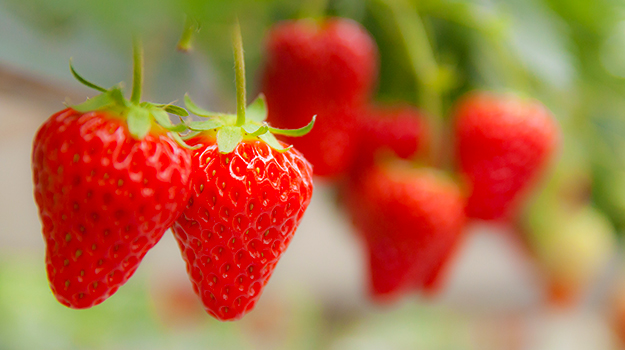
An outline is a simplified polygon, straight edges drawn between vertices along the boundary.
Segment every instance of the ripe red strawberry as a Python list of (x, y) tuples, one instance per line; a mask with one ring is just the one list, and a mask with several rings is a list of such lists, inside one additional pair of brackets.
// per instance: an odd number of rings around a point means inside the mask
[(213, 137), (206, 136), (190, 139), (189, 144), (202, 144), (193, 157), (193, 194), (186, 209), (173, 228), (194, 287), (209, 313), (220, 320), (236, 320), (253, 308), (281, 256), (291, 240), (312, 196), (312, 169), (300, 153), (292, 149), (284, 153), (278, 153), (261, 140), (247, 140), (239, 143), (233, 152), (226, 154), (220, 153)]
[(269, 107), (269, 120), (273, 125), (285, 128), (294, 128), (307, 123), (311, 115), (318, 115), (317, 126), (313, 132), (297, 140), (289, 140), (308, 157), (314, 167), (314, 174), (327, 177), (334, 177), (345, 173), (353, 158), (357, 133), (356, 123), (354, 117), (359, 115), (358, 107), (370, 98), (377, 75), (377, 48), (371, 36), (356, 22), (345, 19), (330, 18), (319, 22), (307, 20), (282, 22), (271, 29), (266, 45), (267, 56), (262, 85), (262, 90), (267, 97)]
[(282, 130), (269, 127), (265, 122), (267, 111), (263, 96), (246, 108), (243, 54), (240, 31), (237, 24), (234, 37), (236, 78), (237, 82), (237, 116), (213, 113), (198, 108), (187, 96), (185, 102), (191, 112), (210, 119), (188, 124), (189, 128), (199, 133), (188, 142), (199, 147), (193, 155), (192, 195), (182, 216), (176, 221), (173, 230), (180, 247), (194, 289), (202, 301), (208, 313), (222, 321), (239, 319), (254, 307), (280, 258), (290, 242), (311, 199), (313, 187), (311, 166), (299, 152), (278, 142), (272, 133), (294, 136), (309, 132), (314, 122), (299, 130)]
[(147, 252), (161, 237), (183, 210), (190, 194), (191, 154), (167, 136), (165, 127), (174, 128), (171, 123), (163, 122), (164, 127), (156, 124), (153, 119), (169, 118), (165, 111), (169, 108), (148, 103), (140, 104), (123, 99), (120, 89), (115, 88), (108, 91), (95, 86), (104, 93), (82, 104), (59, 112), (49, 118), (39, 130), (34, 139), (32, 162), (35, 198), (43, 225), (43, 234), (46, 245), (46, 267), (51, 289), (60, 303), (72, 308), (86, 308), (99, 304), (116, 292), (132, 275)]
[(395, 105), (393, 106), (369, 106), (364, 110), (363, 115), (360, 119), (360, 132), (357, 155), (353, 165), (353, 172), (361, 172), (364, 168), (373, 166), (376, 158), (380, 153), (387, 152), (403, 159), (409, 159), (415, 157), (418, 153), (423, 151), (427, 146), (429, 136), (425, 118), (419, 109), (405, 105)]
[(372, 167), (356, 182), (348, 189), (347, 204), (354, 224), (366, 241), (369, 257), (371, 290), (374, 297), (392, 297), (413, 289), (430, 289), (438, 279), (453, 248), (458, 243), (464, 222), (464, 200), (458, 186), (434, 170), (428, 169), (415, 169), (394, 165)]
[(519, 201), (531, 186), (531, 182), (545, 165), (552, 154), (558, 142), (558, 127), (548, 110), (537, 101), (526, 100), (510, 95), (498, 95), (486, 93), (474, 93), (464, 98), (456, 108), (455, 119), (456, 152), (460, 169), (464, 174), (472, 187), (472, 191), (467, 204), (467, 213), (469, 217), (487, 220), (503, 219), (516, 213)]

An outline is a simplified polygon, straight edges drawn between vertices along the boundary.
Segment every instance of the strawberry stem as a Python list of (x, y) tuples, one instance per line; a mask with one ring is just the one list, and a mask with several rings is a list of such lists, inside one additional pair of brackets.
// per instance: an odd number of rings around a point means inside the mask
[(198, 26), (196, 21), (187, 15), (185, 19), (184, 27), (182, 35), (177, 45), (177, 49), (182, 52), (189, 52), (192, 48), (192, 44), (193, 34), (197, 29)]
[(328, 0), (305, 0), (301, 8), (300, 9), (298, 17), (301, 18), (321, 18), (325, 15), (328, 4)]
[(389, 8), (392, 13), (402, 41), (411, 64), (418, 87), (417, 101), (427, 111), (429, 127), (432, 135), (430, 143), (430, 161), (436, 165), (441, 165), (447, 156), (443, 154), (442, 143), (443, 139), (442, 102), (439, 80), (440, 69), (435, 59), (431, 44), (421, 17), (414, 6), (405, 0), (379, 0)]
[(241, 126), (245, 124), (246, 100), (245, 66), (242, 39), (240, 26), (238, 18), (236, 17), (232, 40), (233, 44), (233, 49), (235, 61), (236, 94), (237, 96), (237, 113), (236, 126)]
[(130, 100), (133, 104), (139, 104), (141, 101), (142, 90), (143, 80), (143, 62), (144, 56), (142, 42), (138, 37), (133, 37), (133, 79), (132, 92)]

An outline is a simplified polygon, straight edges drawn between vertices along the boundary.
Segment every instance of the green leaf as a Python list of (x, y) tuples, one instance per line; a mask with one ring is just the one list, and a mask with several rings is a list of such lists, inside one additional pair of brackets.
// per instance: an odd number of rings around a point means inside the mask
[(213, 118), (208, 120), (202, 121), (197, 121), (188, 123), (187, 126), (190, 129), (196, 131), (202, 131), (214, 129), (224, 126), (224, 124), (222, 120)]
[(180, 137), (184, 140), (187, 140), (192, 138), (202, 133), (200, 132), (202, 131), (192, 131), (188, 133), (187, 133), (183, 136)]
[(203, 117), (215, 117), (223, 115), (220, 113), (213, 112), (203, 109), (199, 107), (192, 101), (188, 95), (189, 94), (185, 94), (184, 100), (186, 108), (193, 114)]
[(192, 146), (188, 145), (178, 133), (174, 132), (173, 132), (169, 135), (182, 147), (188, 149), (197, 149), (201, 147), (201, 145)]
[(71, 106), (71, 108), (79, 112), (85, 112), (103, 109), (105, 107), (111, 106), (115, 102), (109, 93), (103, 93), (87, 100), (80, 104)]
[(108, 93), (114, 102), (121, 106), (126, 106), (126, 107), (130, 106), (130, 105), (126, 99), (124, 98), (123, 93), (121, 87), (114, 87), (108, 91)]
[(217, 144), (220, 152), (226, 154), (232, 152), (243, 138), (243, 133), (241, 127), (235, 126), (227, 126), (220, 129), (217, 134)]
[(152, 117), (153, 116), (157, 123), (166, 129), (173, 132), (183, 132), (187, 130), (187, 127), (183, 124), (173, 125), (166, 112), (162, 109), (158, 108), (155, 108), (151, 110)]
[(250, 120), (258, 122), (262, 122), (267, 119), (267, 110), (265, 97), (262, 93), (246, 108), (246, 118)]
[(143, 139), (147, 134), (150, 130), (151, 126), (150, 114), (148, 110), (144, 108), (131, 107), (128, 112), (127, 119), (128, 128), (131, 135), (138, 139)]
[(270, 133), (281, 135), (290, 136), (294, 137), (303, 136), (309, 133), (312, 129), (316, 120), (316, 116), (317, 115), (313, 116), (311, 121), (305, 126), (301, 128), (297, 129), (283, 129), (268, 127)]
[(165, 105), (157, 105), (157, 106), (162, 108), (167, 112), (176, 115), (185, 117), (189, 115), (189, 113), (183, 108), (175, 105), (169, 104)]
[[(268, 128), (269, 129), (267, 125), (262, 125), (262, 126), (258, 128), (253, 132), (248, 132), (249, 135), (252, 136), (259, 136), (264, 134), (268, 132)], [(247, 132), (247, 130), (245, 131)]]
[(269, 145), (271, 148), (281, 153), (282, 153), (286, 152), (292, 148), (292, 146), (285, 148), (278, 141), (273, 134), (269, 133), (267, 133), (260, 135), (259, 138)]
[(107, 89), (106, 89), (88, 81), (78, 74), (74, 68), (72, 64), (72, 58), (70, 58), (69, 62), (70, 70), (72, 74), (79, 82), (88, 87), (92, 88), (101, 92), (107, 92)]
[(247, 121), (242, 127), (245, 131), (248, 134), (254, 136), (258, 136), (266, 132), (267, 132), (268, 128), (264, 124), (260, 124)]

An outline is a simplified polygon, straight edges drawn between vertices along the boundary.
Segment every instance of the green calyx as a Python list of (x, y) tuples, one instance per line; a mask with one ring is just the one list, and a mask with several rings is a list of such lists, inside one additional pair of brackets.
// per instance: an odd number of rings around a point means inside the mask
[(188, 116), (188, 112), (184, 108), (169, 104), (158, 104), (150, 102), (141, 102), (141, 95), (143, 75), (143, 51), (139, 42), (135, 41), (133, 48), (133, 82), (132, 95), (130, 99), (125, 98), (120, 84), (109, 89), (101, 87), (88, 81), (78, 74), (74, 68), (70, 58), (70, 70), (74, 77), (84, 85), (101, 92), (102, 93), (80, 104), (69, 106), (75, 110), (83, 113), (93, 111), (106, 111), (125, 120), (130, 134), (137, 139), (143, 139), (153, 128), (169, 133), (172, 138), (183, 147), (190, 148), (181, 138), (179, 133), (186, 131), (187, 127), (183, 123), (175, 125), (171, 122), (168, 113), (183, 117)]
[(273, 134), (295, 137), (304, 135), (311, 131), (317, 116), (313, 116), (310, 124), (298, 129), (281, 129), (270, 127), (265, 121), (267, 117), (267, 105), (264, 95), (260, 94), (250, 105), (246, 106), (245, 70), (241, 32), (239, 23), (237, 18), (232, 39), (235, 62), (236, 92), (237, 98), (237, 111), (236, 115), (211, 112), (199, 107), (186, 95), (184, 99), (186, 108), (193, 114), (209, 119), (202, 121), (187, 122), (186, 126), (192, 131), (191, 135), (202, 133), (209, 136), (214, 136), (220, 153), (231, 153), (242, 140), (261, 140), (278, 152), (287, 152), (292, 146), (283, 147)]
[(273, 149), (279, 152), (285, 152), (289, 150), (291, 146), (285, 148), (278, 141), (274, 135), (282, 135), (294, 137), (302, 136), (310, 132), (317, 117), (313, 116), (309, 124), (299, 129), (281, 129), (270, 127), (265, 121), (267, 117), (267, 109), (264, 95), (260, 94), (245, 110), (245, 118), (242, 125), (238, 125), (238, 120), (237, 115), (212, 112), (206, 110), (199, 107), (192, 101), (188, 95), (184, 96), (185, 105), (189, 112), (196, 115), (208, 119), (200, 121), (192, 121), (187, 123), (186, 127), (194, 132), (194, 136), (198, 132), (215, 138), (220, 152), (226, 154), (232, 152), (241, 141), (246, 140), (260, 140), (266, 143)]

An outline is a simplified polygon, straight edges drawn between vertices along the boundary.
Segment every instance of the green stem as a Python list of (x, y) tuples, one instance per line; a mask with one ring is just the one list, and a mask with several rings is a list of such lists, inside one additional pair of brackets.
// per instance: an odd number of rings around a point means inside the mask
[(300, 9), (298, 17), (301, 18), (321, 18), (325, 15), (328, 4), (328, 0), (305, 0), (301, 8)]
[[(418, 99), (426, 108), (431, 113), (437, 116), (441, 115), (440, 104), (440, 98), (435, 98), (438, 96), (436, 85), (439, 69), (433, 54), (426, 30), (420, 16), (413, 7), (403, 0), (387, 0), (385, 1), (393, 13), (402, 40), (410, 60), (416, 80), (419, 86), (419, 94)], [(431, 101), (432, 96), (437, 100)]]
[(235, 62), (236, 91), (237, 101), (237, 113), (236, 126), (242, 126), (245, 122), (246, 100), (245, 66), (241, 31), (238, 17), (235, 21), (235, 25), (232, 39)]
[(423, 22), (416, 9), (406, 0), (379, 0), (391, 10), (393, 16), (407, 54), (410, 61), (417, 85), (417, 101), (427, 112), (429, 118), (428, 122), (431, 129), (432, 136), (430, 148), (430, 159), (435, 165), (443, 162), (442, 136), (443, 131), (442, 110), (442, 100), (439, 81), (439, 74), (440, 70), (437, 63)]
[(132, 92), (130, 100), (133, 104), (139, 104), (141, 101), (142, 90), (143, 80), (143, 60), (144, 56), (142, 42), (137, 36), (133, 40), (133, 79)]
[(192, 44), (193, 34), (197, 29), (197, 22), (189, 16), (186, 16), (182, 35), (177, 45), (177, 48), (179, 51), (186, 52), (190, 51), (192, 48)]
[(428, 15), (461, 25), (481, 33), (487, 42), (492, 46), (492, 50), (498, 61), (498, 74), (501, 76), (504, 83), (521, 91), (529, 91), (531, 86), (529, 81), (527, 72), (524, 66), (514, 54), (507, 44), (510, 40), (510, 35), (509, 26), (503, 15), (497, 13), (485, 16), (481, 6), (473, 3), (446, 2), (440, 1), (436, 6), (428, 7)]

